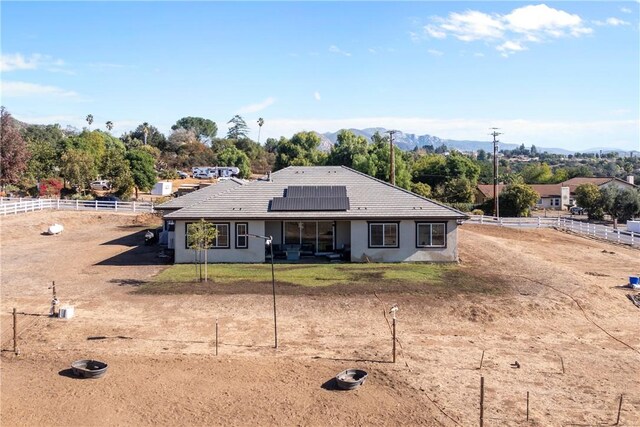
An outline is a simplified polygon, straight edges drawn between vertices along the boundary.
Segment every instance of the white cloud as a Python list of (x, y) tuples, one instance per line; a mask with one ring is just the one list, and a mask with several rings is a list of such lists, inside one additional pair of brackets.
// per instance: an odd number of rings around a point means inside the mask
[(76, 92), (67, 90), (54, 86), (44, 85), (32, 83), (16, 81), (3, 81), (1, 87), (1, 92), (3, 97), (18, 97), (41, 96), (46, 96), (64, 98), (78, 98), (79, 95)]
[(317, 91), (315, 91), (313, 95), (315, 100), (319, 101), (321, 100), (321, 96), (319, 92)]
[(560, 37), (568, 34), (575, 35), (585, 34), (590, 32), (588, 28), (584, 27), (582, 19), (577, 15), (568, 13), (564, 11), (552, 8), (543, 4), (525, 6), (514, 10), (503, 18), (512, 32), (528, 34), (545, 33), (554, 37)]
[(446, 38), (446, 32), (438, 28), (437, 26), (433, 25), (427, 25), (424, 29), (427, 35), (433, 38), (440, 39), (442, 39)]
[(624, 7), (623, 7), (621, 9), (620, 7), (620, 11), (623, 13), (630, 14), (632, 13), (632, 10), (628, 8)]
[(528, 49), (520, 43), (516, 41), (506, 41), (506, 42), (496, 47), (496, 50), (500, 51), (505, 57), (513, 53)]
[(39, 61), (40, 55), (33, 55), (29, 58), (25, 58), (21, 53), (17, 53), (15, 54), (2, 54), (0, 57), (0, 71), (7, 72), (7, 71), (24, 70), (32, 70), (37, 69)]
[[(502, 37), (504, 30), (504, 25), (499, 18), (477, 11), (467, 11), (463, 13), (451, 13), (448, 19), (439, 19), (440, 23), (439, 27), (441, 32), (448, 32), (458, 39), (464, 41), (495, 39)], [(437, 35), (438, 30), (434, 31)]]
[(613, 17), (611, 17), (606, 19), (606, 21), (608, 25), (613, 26), (623, 26), (630, 25), (630, 23), (626, 21)]
[(372, 54), (376, 54), (379, 52), (375, 51), (377, 50), (373, 48), (369, 48), (368, 51), (368, 52)]
[(351, 53), (345, 51), (334, 45), (329, 46), (329, 50), (330, 52), (342, 55), (349, 57), (352, 56)]
[(475, 57), (484, 57), (485, 55), (486, 54), (479, 52), (477, 52), (472, 55)]
[(428, 49), (427, 52), (432, 55), (435, 56), (441, 56), (445, 54), (441, 51), (434, 49)]
[[(482, 41), (494, 46), (503, 56), (516, 52), (527, 50), (526, 43), (539, 43), (562, 37), (579, 37), (592, 33), (592, 29), (586, 26), (584, 21), (579, 15), (573, 14), (541, 4), (518, 7), (507, 14), (489, 14), (473, 10), (468, 10), (462, 13), (452, 12), (446, 17), (431, 17), (432, 22), (423, 28), (423, 37), (441, 39), (451, 36), (461, 41), (467, 42)], [(612, 20), (608, 25), (614, 25)]]
[(597, 21), (599, 20), (592, 21), (595, 25), (600, 26), (624, 26), (629, 25), (631, 24), (627, 21), (622, 20), (614, 17), (610, 17), (603, 21)]
[(33, 54), (28, 57), (20, 53), (13, 54), (4, 54), (0, 55), (0, 71), (5, 72), (24, 70), (34, 70), (43, 69), (52, 72), (60, 72), (68, 74), (75, 74), (75, 73), (65, 68), (66, 65), (64, 61), (60, 59), (55, 59), (48, 55), (44, 55), (37, 53)]
[(238, 109), (238, 113), (243, 114), (253, 113), (258, 112), (265, 109), (275, 103), (276, 99), (273, 97), (269, 97), (264, 100), (260, 102), (244, 106)]

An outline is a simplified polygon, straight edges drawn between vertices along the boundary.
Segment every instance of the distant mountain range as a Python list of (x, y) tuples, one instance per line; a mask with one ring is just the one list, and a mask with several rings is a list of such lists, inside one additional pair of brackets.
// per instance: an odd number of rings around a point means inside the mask
[[(439, 138), (439, 137), (426, 134), (424, 135), (419, 135), (398, 131), (394, 136), (394, 143), (400, 148), (407, 151), (412, 150), (417, 147), (422, 147), (426, 145), (432, 145), (435, 147), (446, 145), (448, 149), (453, 149), (470, 152), (482, 149), (488, 152), (493, 151), (493, 143), (489, 141), (456, 140)], [(322, 140), (320, 148), (325, 151), (329, 151), (332, 145), (336, 144), (337, 136), (339, 131), (318, 134)], [(372, 136), (378, 131), (383, 136), (388, 130), (384, 128), (377, 128), (355, 129), (347, 129), (357, 135), (363, 136), (370, 141)], [(553, 154), (562, 154), (567, 155), (577, 152), (558, 148), (543, 147), (536, 145), (538, 152), (547, 152)], [(605, 153), (615, 151), (622, 153), (627, 152), (627, 150), (607, 148), (595, 148), (586, 150), (576, 150), (583, 153), (590, 152), (601, 152)], [(499, 146), (501, 150), (508, 150), (517, 148), (522, 144), (513, 144), (501, 142)], [(638, 151), (634, 151), (635, 155), (640, 154)]]

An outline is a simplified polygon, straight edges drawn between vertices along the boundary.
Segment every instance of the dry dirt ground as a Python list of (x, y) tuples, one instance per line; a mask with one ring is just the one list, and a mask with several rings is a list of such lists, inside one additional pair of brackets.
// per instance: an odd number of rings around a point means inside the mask
[[(620, 396), (624, 394), (619, 426), (640, 426), (640, 311), (626, 299), (628, 275), (640, 272), (640, 251), (550, 230), (521, 230), (465, 225), (460, 230), (461, 271), (493, 278), (502, 292), (463, 292), (452, 285), (448, 292), (414, 292), (393, 286), (393, 291), (357, 294), (334, 291), (287, 294), (278, 296), (278, 350), (273, 349), (272, 300), (267, 292), (204, 295), (139, 295), (131, 292), (165, 267), (155, 248), (141, 246), (147, 218), (105, 213), (45, 211), (1, 218), (1, 263), (0, 316), (2, 335), (0, 422), (1, 426), (83, 425), (479, 425), (479, 378), (485, 377), (484, 426), (612, 425), (616, 420)], [(104, 379), (80, 380), (68, 375), (71, 361), (91, 357), (110, 364)], [(357, 391), (337, 392), (331, 378), (339, 371), (353, 366), (370, 372), (366, 384)], [(384, 312), (394, 303), (398, 304), (399, 361), (391, 363), (391, 338)], [(69, 320), (47, 318), (53, 280), (62, 304), (75, 306), (76, 316)], [(13, 356), (11, 310), (18, 308), (20, 356)], [(61, 236), (40, 235), (54, 221), (66, 226)], [(215, 318), (219, 319), (219, 356), (214, 355)], [(526, 422), (526, 392), (530, 393), (529, 418)]]

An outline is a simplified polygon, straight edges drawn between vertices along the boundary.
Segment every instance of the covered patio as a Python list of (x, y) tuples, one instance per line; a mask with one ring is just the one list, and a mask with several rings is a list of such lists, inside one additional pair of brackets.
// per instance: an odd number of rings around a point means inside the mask
[(302, 259), (309, 260), (316, 258), (330, 260), (350, 260), (351, 234), (351, 226), (349, 221), (312, 220), (265, 221), (265, 234), (273, 237), (274, 259), (284, 259), (290, 261), (297, 261)]

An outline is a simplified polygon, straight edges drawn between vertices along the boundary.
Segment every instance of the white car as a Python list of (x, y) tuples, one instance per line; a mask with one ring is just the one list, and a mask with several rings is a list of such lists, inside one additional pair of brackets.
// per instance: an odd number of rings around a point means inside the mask
[(208, 179), (215, 178), (216, 176), (216, 174), (212, 172), (199, 172), (195, 174), (194, 173), (193, 177), (199, 179)]
[(111, 187), (110, 182), (106, 180), (98, 180), (90, 183), (90, 185), (91, 189), (96, 190), (109, 190)]

